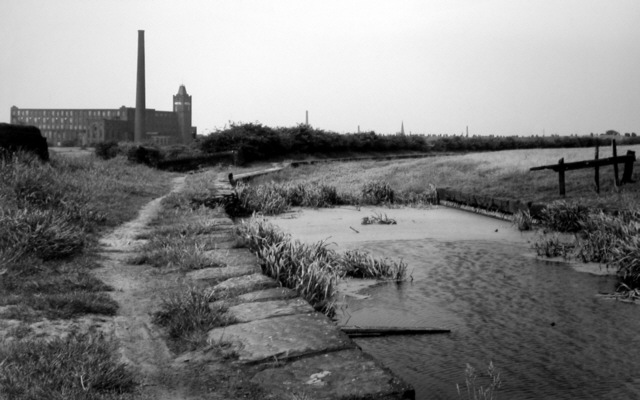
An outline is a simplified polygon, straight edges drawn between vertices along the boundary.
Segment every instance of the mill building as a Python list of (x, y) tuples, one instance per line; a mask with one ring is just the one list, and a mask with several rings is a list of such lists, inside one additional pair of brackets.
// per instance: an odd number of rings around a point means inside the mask
[[(38, 127), (50, 145), (86, 145), (90, 146), (100, 142), (117, 141), (134, 141), (134, 134), (135, 108), (122, 106), (116, 109), (29, 109), (12, 106), (10, 116), (12, 124), (32, 125)], [(173, 98), (173, 111), (161, 111), (153, 109), (145, 109), (145, 134), (142, 141), (162, 145), (183, 143), (188, 144), (196, 136), (197, 128), (191, 126), (192, 116), (192, 96), (188, 95), (184, 85), (180, 85), (178, 92)]]

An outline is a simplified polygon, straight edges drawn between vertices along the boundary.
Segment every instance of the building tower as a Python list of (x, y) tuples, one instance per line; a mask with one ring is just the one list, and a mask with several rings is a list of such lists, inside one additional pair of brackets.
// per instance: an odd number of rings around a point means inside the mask
[(137, 70), (136, 102), (134, 129), (134, 140), (136, 143), (140, 143), (144, 140), (146, 133), (146, 120), (145, 111), (146, 107), (145, 96), (145, 65), (144, 42), (144, 30), (138, 30), (138, 47)]
[(184, 85), (180, 85), (177, 95), (173, 95), (173, 111), (177, 113), (179, 128), (183, 144), (190, 144), (193, 138), (191, 130), (192, 116), (192, 96), (188, 95)]

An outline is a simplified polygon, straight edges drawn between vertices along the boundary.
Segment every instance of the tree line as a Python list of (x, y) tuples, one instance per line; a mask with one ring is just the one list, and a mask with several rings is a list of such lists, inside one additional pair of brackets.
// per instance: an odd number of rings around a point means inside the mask
[[(363, 153), (418, 152), (422, 153), (441, 152), (470, 152), (541, 148), (587, 147), (610, 145), (612, 136), (558, 136), (488, 136), (408, 135), (381, 135), (373, 131), (342, 134), (315, 128), (304, 123), (293, 127), (270, 127), (257, 123), (232, 123), (229, 127), (212, 133), (199, 140), (200, 148), (205, 154), (233, 150), (238, 151), (245, 162), (286, 157), (307, 156), (338, 156), (346, 154)], [(619, 144), (640, 144), (640, 136), (620, 136), (615, 137)]]

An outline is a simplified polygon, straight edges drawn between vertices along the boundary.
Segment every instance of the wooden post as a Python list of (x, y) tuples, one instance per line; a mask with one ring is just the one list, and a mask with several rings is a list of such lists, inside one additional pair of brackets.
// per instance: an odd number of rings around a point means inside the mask
[(565, 195), (565, 175), (564, 162), (564, 158), (561, 158), (558, 162), (558, 166), (559, 186), (559, 194), (564, 197)]
[(595, 172), (595, 181), (596, 193), (600, 194), (599, 175), (599, 167), (597, 163), (597, 161), (599, 158), (599, 144), (596, 144), (595, 151), (595, 156), (596, 164), (594, 168)]
[[(619, 173), (617, 161), (613, 163), (614, 173), (614, 183), (617, 188), (620, 184), (619, 179)], [(614, 158), (617, 157), (617, 151), (616, 142), (614, 138), (612, 141), (612, 155)]]
[(633, 168), (635, 157), (635, 152), (630, 150), (628, 150), (626, 156), (627, 156), (627, 160), (625, 161), (623, 175), (621, 184), (622, 183), (630, 183), (634, 182), (632, 180)]

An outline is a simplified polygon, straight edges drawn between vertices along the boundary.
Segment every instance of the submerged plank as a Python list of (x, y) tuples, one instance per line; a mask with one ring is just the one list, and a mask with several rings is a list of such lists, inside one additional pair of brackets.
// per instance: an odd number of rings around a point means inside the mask
[(349, 326), (341, 326), (340, 329), (350, 337), (363, 337), (372, 336), (395, 335), (422, 334), (432, 334), (451, 333), (450, 329), (431, 328), (411, 327), (371, 327)]

